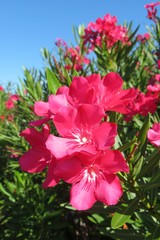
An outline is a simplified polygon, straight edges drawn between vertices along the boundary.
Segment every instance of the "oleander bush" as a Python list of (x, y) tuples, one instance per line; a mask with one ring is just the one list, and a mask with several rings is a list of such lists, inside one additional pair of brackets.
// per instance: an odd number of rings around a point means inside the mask
[(5, 89), (0, 86), (0, 146), (1, 150), (0, 173), (0, 239), (45, 240), (49, 239), (64, 240), (79, 240), (128, 239), (132, 240), (143, 239), (153, 240), (160, 239), (160, 107), (160, 19), (157, 13), (157, 8), (160, 2), (145, 5), (151, 24), (146, 33), (139, 34), (139, 27), (133, 29), (132, 24), (119, 25), (116, 17), (108, 14), (85, 26), (81, 25), (73, 30), (77, 46), (68, 46), (64, 40), (58, 38), (55, 43), (56, 51), (52, 52), (46, 49), (41, 50), (44, 61), (44, 68), (40, 70), (34, 69), (24, 69), (24, 77), (20, 81), (17, 88), (13, 90), (10, 85)]

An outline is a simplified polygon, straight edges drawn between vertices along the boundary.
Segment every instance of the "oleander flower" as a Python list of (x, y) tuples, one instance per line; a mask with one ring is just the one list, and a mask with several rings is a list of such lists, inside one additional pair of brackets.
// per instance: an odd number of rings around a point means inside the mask
[(118, 201), (123, 193), (119, 178), (115, 174), (120, 171), (127, 172), (129, 171), (128, 165), (127, 165), (123, 156), (118, 150), (107, 150), (98, 154), (88, 161), (88, 159), (83, 159), (76, 157), (61, 160), (57, 161), (57, 164), (55, 168), (55, 174), (61, 179), (70, 184), (72, 184), (70, 192), (70, 202), (73, 207), (79, 210), (86, 210), (92, 207), (96, 201), (100, 201), (107, 205), (115, 205)]
[(151, 129), (148, 130), (147, 137), (150, 143), (155, 146), (157, 147), (160, 146), (160, 123), (154, 123)]
[(76, 155), (81, 156), (85, 156), (85, 158), (90, 158), (88, 157), (95, 155), (99, 151), (103, 151), (109, 148), (114, 145), (114, 139), (117, 133), (117, 127), (116, 123), (102, 122), (102, 119), (105, 115), (102, 107), (87, 104), (83, 104), (77, 108), (69, 107), (65, 107), (60, 110), (56, 115), (53, 121), (57, 130), (61, 137), (58, 137), (51, 134), (46, 142), (46, 145), (56, 159), (60, 159)]

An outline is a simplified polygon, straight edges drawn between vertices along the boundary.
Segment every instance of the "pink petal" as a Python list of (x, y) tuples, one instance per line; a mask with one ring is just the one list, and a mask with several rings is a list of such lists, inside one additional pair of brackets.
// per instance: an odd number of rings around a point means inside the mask
[(28, 128), (26, 129), (20, 133), (20, 136), (24, 137), (31, 145), (32, 147), (37, 148), (45, 147), (45, 141), (44, 137), (42, 133), (33, 128)]
[(61, 179), (69, 183), (71, 183), (75, 181), (76, 175), (80, 173), (82, 169), (81, 162), (78, 158), (72, 157), (74, 158), (64, 159), (66, 160), (61, 160), (57, 161), (56, 167), (55, 168), (55, 172), (56, 176), (57, 176)]
[(30, 149), (29, 151), (25, 153), (21, 158), (20, 156), (19, 162), (20, 166), (23, 171), (26, 171), (30, 173), (35, 173), (42, 172), (43, 170), (47, 165), (47, 160), (49, 160), (49, 156), (44, 154), (41, 152), (37, 151), (33, 149)]
[(77, 128), (81, 126), (82, 125), (86, 125), (90, 126), (90, 127), (99, 123), (105, 115), (103, 108), (99, 106), (87, 104), (83, 104), (78, 107), (77, 112), (76, 122)]
[(67, 95), (63, 94), (54, 95), (53, 94), (49, 96), (49, 108), (51, 112), (55, 115), (59, 110), (61, 108), (68, 105), (68, 101), (67, 101), (66, 96)]
[(46, 117), (38, 120), (30, 121), (29, 124), (30, 126), (34, 126), (34, 127), (43, 125), (44, 124), (50, 120), (50, 117)]
[(121, 171), (125, 172), (129, 172), (129, 168), (121, 152), (117, 150), (107, 150), (106, 149), (105, 154), (101, 155), (101, 156), (97, 161), (97, 165), (100, 165), (102, 169), (104, 169), (105, 172), (109, 174), (114, 174)]
[(56, 159), (60, 159), (68, 156), (68, 152), (69, 146), (72, 140), (72, 139), (57, 137), (53, 135), (50, 134), (46, 142), (46, 144), (47, 150), (48, 148)]
[(84, 102), (83, 100), (86, 96), (87, 93), (89, 89), (88, 81), (83, 77), (74, 77), (70, 86), (69, 90), (69, 94), (70, 96), (78, 101), (78, 103), (80, 103)]
[(70, 106), (67, 107), (65, 106), (61, 108), (55, 116), (54, 121), (54, 123), (57, 129), (61, 136), (73, 136), (70, 134), (70, 130), (74, 128), (75, 128), (75, 118), (77, 114), (77, 109), (74, 108)]
[(113, 145), (115, 141), (115, 137), (117, 134), (117, 125), (115, 123), (103, 122), (103, 123), (98, 125), (94, 130), (93, 128), (92, 136), (93, 134), (93, 139), (97, 146), (99, 150), (103, 150), (112, 146), (114, 146)]
[(113, 205), (117, 204), (119, 200), (122, 195), (123, 192), (121, 186), (119, 179), (116, 175), (107, 175), (106, 173), (105, 178), (105, 180), (102, 180), (98, 182), (95, 192), (95, 195), (96, 199), (102, 202), (107, 205)]
[(61, 86), (63, 87), (59, 87), (56, 93), (56, 95), (61, 94), (63, 94), (68, 95), (69, 89), (67, 86)]
[(48, 102), (38, 101), (36, 102), (35, 103), (34, 108), (34, 112), (39, 116), (47, 116), (48, 115), (49, 107), (49, 103)]
[(45, 180), (42, 185), (43, 189), (44, 188), (52, 187), (58, 184), (59, 180), (59, 179), (55, 174), (55, 166), (56, 164), (54, 160), (49, 164), (48, 169), (47, 176)]
[(87, 183), (85, 178), (83, 178), (80, 182), (73, 185), (72, 186), (70, 192), (70, 203), (75, 209), (80, 210), (86, 210), (92, 207), (93, 205), (96, 201), (96, 199), (94, 195), (94, 188), (89, 181), (89, 183)]
[(112, 72), (108, 73), (102, 80), (103, 84), (104, 85), (106, 89), (106, 93), (109, 92), (113, 91), (114, 92), (118, 90), (122, 87), (123, 81), (119, 74), (114, 72)]

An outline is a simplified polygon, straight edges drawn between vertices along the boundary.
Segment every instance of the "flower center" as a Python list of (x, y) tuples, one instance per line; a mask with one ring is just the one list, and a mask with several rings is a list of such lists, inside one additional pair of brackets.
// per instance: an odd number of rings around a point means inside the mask
[(81, 138), (82, 143), (86, 143), (87, 142), (87, 138), (86, 137), (82, 137), (82, 140)]

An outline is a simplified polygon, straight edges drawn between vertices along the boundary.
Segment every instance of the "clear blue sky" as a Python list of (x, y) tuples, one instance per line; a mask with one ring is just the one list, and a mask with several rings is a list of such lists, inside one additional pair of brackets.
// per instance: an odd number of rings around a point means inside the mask
[(99, 17), (103, 17), (106, 13), (110, 13), (112, 16), (116, 16), (119, 24), (123, 24), (125, 20), (126, 22), (133, 21), (135, 28), (139, 23), (141, 26), (139, 32), (141, 34), (146, 32), (146, 28), (145, 26), (151, 23), (146, 17), (147, 13), (146, 9), (144, 9), (144, 5), (153, 1), (143, 0), (78, 0), (80, 1), (72, 0), (0, 0), (0, 7), (1, 11), (0, 18), (0, 84), (5, 87), (9, 81), (14, 85), (19, 82), (18, 78), (23, 76), (23, 66), (30, 68), (34, 67), (41, 69), (43, 65), (40, 49), (45, 47), (50, 50), (54, 50), (54, 41), (59, 37), (65, 40), (69, 45), (73, 41), (72, 26), (77, 26), (81, 24), (87, 25), (90, 21), (94, 21)]

